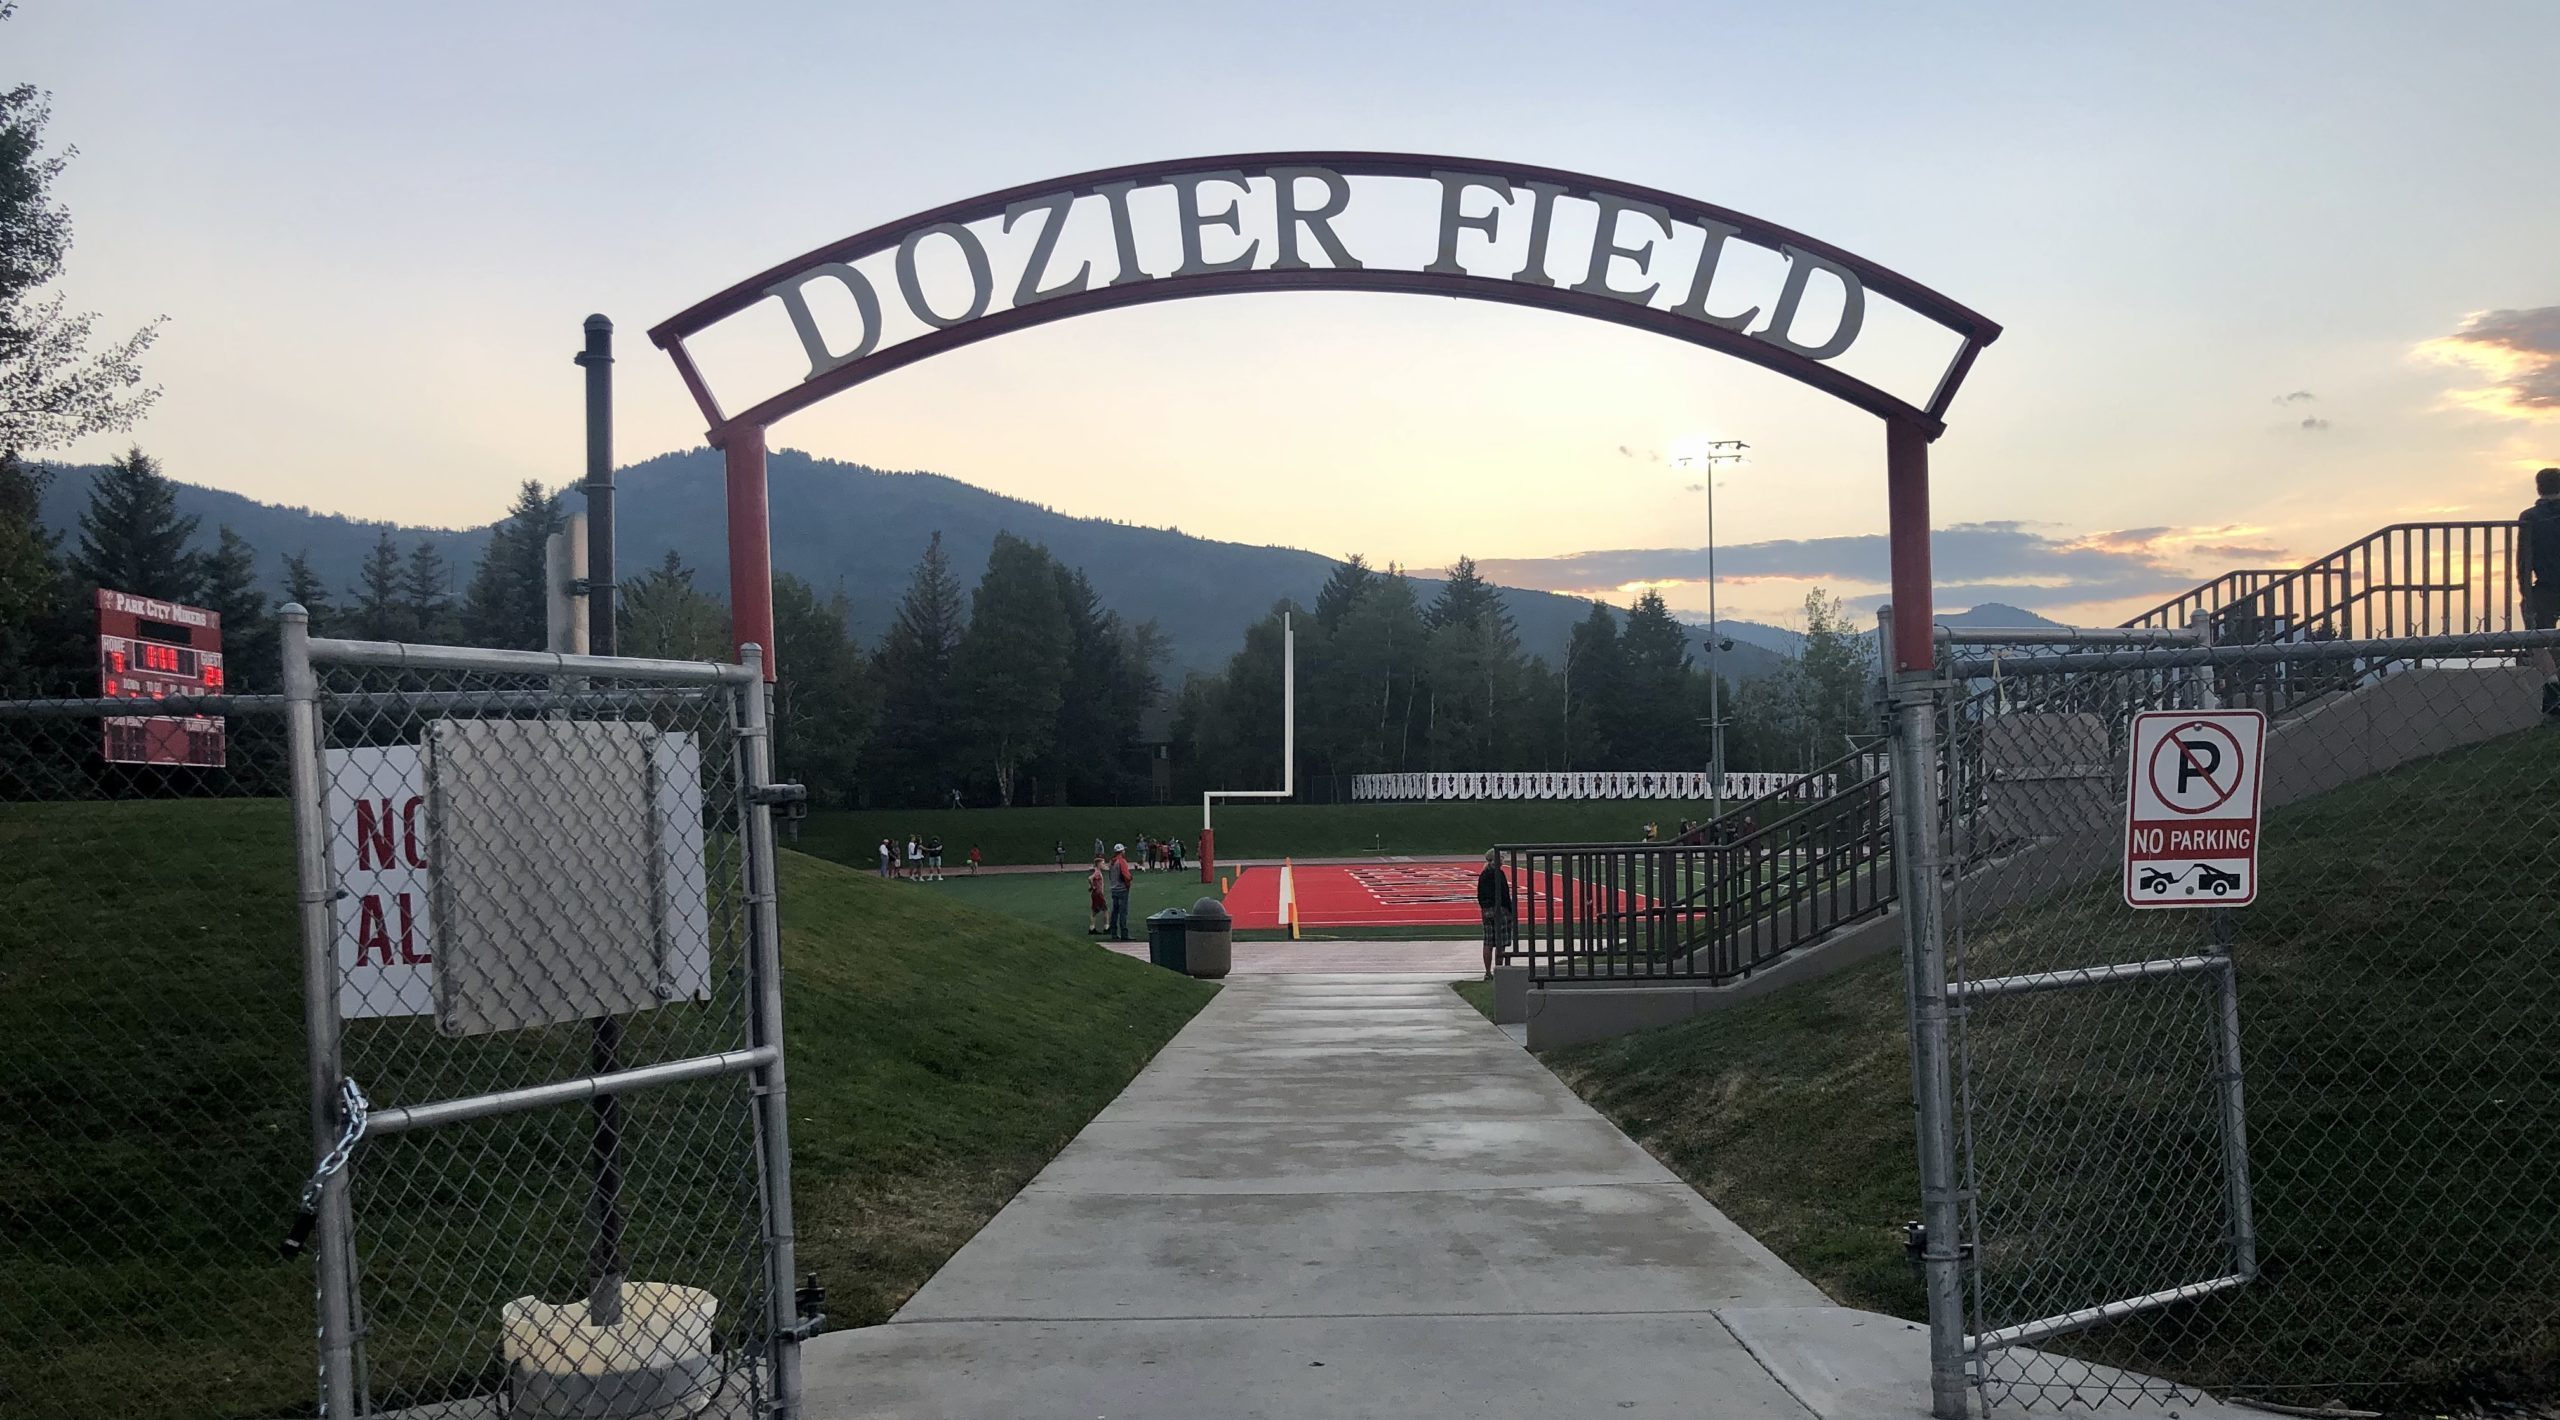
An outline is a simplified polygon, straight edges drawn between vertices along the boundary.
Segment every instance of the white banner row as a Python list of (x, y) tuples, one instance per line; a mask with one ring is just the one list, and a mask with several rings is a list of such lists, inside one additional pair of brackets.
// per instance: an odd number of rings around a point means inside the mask
[(1706, 772), (1673, 771), (1667, 772), (1464, 772), (1354, 775), (1351, 796), (1356, 801), (1563, 799), (1750, 799), (1800, 788), (1806, 797), (1826, 797), (1834, 791), (1829, 775), (1819, 776), (1820, 783), (1806, 783), (1806, 776), (1786, 773), (1727, 772), (1721, 795), (1714, 792), (1714, 775)]

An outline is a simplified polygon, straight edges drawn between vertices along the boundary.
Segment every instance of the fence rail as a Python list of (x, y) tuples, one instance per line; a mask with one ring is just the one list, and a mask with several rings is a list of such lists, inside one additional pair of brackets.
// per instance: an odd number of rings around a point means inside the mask
[(1854, 753), (1768, 795), (1737, 807), (1674, 843), (1509, 844), (1501, 849), (1520, 915), (1509, 956), (1526, 963), (1535, 981), (1682, 979), (1713, 983), (1735, 980), (1890, 906), (1895, 890), (1889, 855), (1889, 784), (1880, 761)]

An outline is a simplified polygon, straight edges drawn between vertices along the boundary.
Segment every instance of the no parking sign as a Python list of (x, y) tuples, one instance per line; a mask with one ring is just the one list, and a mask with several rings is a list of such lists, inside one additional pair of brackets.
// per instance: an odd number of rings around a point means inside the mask
[(2256, 898), (2265, 717), (2259, 710), (2146, 712), (2136, 715), (2132, 726), (2123, 886), (2125, 902), (2136, 908), (2246, 905)]

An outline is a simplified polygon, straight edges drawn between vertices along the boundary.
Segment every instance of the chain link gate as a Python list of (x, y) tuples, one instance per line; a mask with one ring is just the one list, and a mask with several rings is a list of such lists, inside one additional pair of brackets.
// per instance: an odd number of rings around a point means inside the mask
[(771, 809), (795, 790), (773, 785), (759, 662), (731, 666), (321, 640), (287, 614), (285, 684), (306, 987), (313, 1172), (297, 1234), (314, 1236), (319, 1290), (321, 1394), (328, 1416), (568, 1414), (783, 1416), (797, 1413), (797, 1342), (815, 1326), (794, 1289)]
[[(2533, 656), (2560, 638), (2535, 632), (2211, 647), (2198, 634), (2133, 630), (2027, 645), (2024, 632), (1945, 635), (1933, 711), (1942, 980), (1931, 994), (1914, 952), (1915, 1062), (1920, 1064), (1924, 1174), (1933, 1123), (1946, 1147), (1924, 1189), (1956, 1242), (1928, 1250), (1956, 1295), (1933, 1298), (1933, 1340), (1987, 1405), (2169, 1405), (2208, 1390), (2307, 1405), (2342, 1400), (2396, 1410), (2548, 1389), (2560, 1362), (2560, 992), (2560, 729), (2542, 724)], [(2267, 713), (2262, 894), (2249, 908), (2130, 909), (2121, 882), (2129, 726), (2137, 712), (2219, 707)], [(1934, 1120), (1924, 1055), (1933, 1037), (1948, 1065)]]

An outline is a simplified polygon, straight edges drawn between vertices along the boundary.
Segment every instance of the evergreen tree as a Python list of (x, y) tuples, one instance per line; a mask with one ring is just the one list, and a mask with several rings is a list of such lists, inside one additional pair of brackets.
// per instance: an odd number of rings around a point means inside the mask
[(1616, 713), (1606, 722), (1617, 767), (1627, 769), (1664, 769), (1704, 762), (1704, 735), (1695, 723), (1687, 635), (1657, 590), (1645, 592), (1631, 609), (1620, 642), (1622, 680), (1614, 700)]
[(1624, 671), (1616, 618), (1605, 603), (1594, 600), (1588, 615), (1573, 631), (1567, 649), (1561, 691), (1562, 767), (1588, 770), (1623, 767), (1612, 750), (1612, 722), (1619, 714), (1619, 698), (1623, 691)]
[(1470, 557), (1460, 556), (1429, 609), (1426, 619), (1432, 630), (1460, 623), (1485, 623), (1499, 641), (1516, 639), (1516, 627), (1502, 600), (1500, 590), (1484, 579)]
[(413, 639), (430, 644), (449, 644), (461, 639), (461, 622), (453, 604), (451, 566), (430, 540), (422, 538), (413, 546), (400, 574), (400, 596), (413, 629)]
[(216, 550), (204, 558), (201, 605), (220, 616), (226, 685), (233, 691), (267, 691), (279, 684), (278, 631), (265, 594), (259, 589), (255, 549), (226, 524), (219, 528)]
[(872, 789), (888, 804), (915, 805), (944, 802), (959, 769), (964, 740), (957, 719), (958, 704), (952, 682), (952, 660), (965, 628), (960, 593), (938, 533), (933, 534), (884, 637), (877, 658), (882, 711), (873, 753)]
[(415, 626), (402, 593), (403, 560), (387, 527), (379, 533), (377, 542), (360, 568), (357, 583), (351, 590), (353, 604), (348, 618), (350, 635), (355, 639), (387, 641), (415, 641)]
[(314, 634), (324, 634), (319, 629), (323, 618), (329, 609), (331, 598), (324, 582), (310, 566), (307, 551), (286, 556), (282, 563), (286, 601), (301, 605), (308, 614)]
[(802, 579), (785, 573), (774, 578), (773, 593), (775, 638), (791, 652), (782, 663), (774, 702), (775, 756), (784, 776), (805, 784), (817, 806), (836, 808), (853, 806), (858, 790), (857, 768), (877, 718), (877, 703), (867, 669), (849, 631), (850, 609), (841, 590), (824, 600)]
[(1141, 649), (1141, 635), (1129, 629), (1102, 601), (1083, 571), (1057, 566), (1055, 572), (1066, 629), (1067, 650), (1055, 737), (1042, 762), (1041, 781), (1045, 793), (1055, 802), (1085, 804), (1126, 802), (1143, 767), (1134, 756), (1140, 719), (1151, 709), (1159, 693), (1150, 651)]
[(539, 482), (526, 479), (507, 515), (492, 527), (490, 539), (474, 571), (463, 603), (462, 624), (472, 644), (491, 647), (537, 650), (548, 648), (548, 589), (545, 584), (547, 543), (567, 522), (557, 494), (546, 494)]
[(734, 655), (726, 606), (694, 586), (692, 573), (671, 548), (658, 566), (635, 581), (624, 583), (620, 591), (617, 651), (625, 656), (685, 660), (728, 660)]
[(991, 771), (999, 804), (1012, 805), (1021, 769), (1047, 751), (1057, 731), (1067, 671), (1068, 631), (1054, 563), (1044, 549), (1007, 533), (997, 534), (986, 569), (972, 597), (970, 623), (952, 659), (952, 676), (967, 708), (967, 731), (977, 762)]
[(1315, 619), (1328, 631), (1337, 630), (1355, 606), (1376, 587), (1379, 578), (1360, 554), (1355, 553), (1335, 568), (1318, 594), (1315, 605)]
[(72, 606), (58, 553), (58, 539), (43, 526), (38, 515), (49, 473), (0, 450), (0, 695), (60, 694), (70, 692), (89, 658), (80, 654)]
[(156, 461), (135, 447), (100, 471), (92, 484), (89, 504), (81, 515), (79, 545), (72, 559), (73, 576), (86, 587), (111, 589), (181, 603), (192, 603), (200, 590), (201, 559), (189, 548), (200, 520), (178, 514), (174, 486), (162, 475)]

